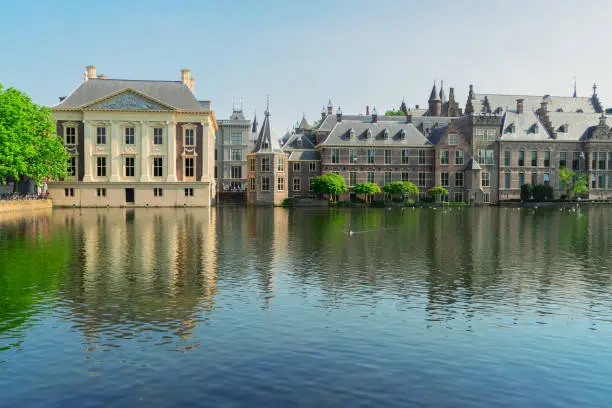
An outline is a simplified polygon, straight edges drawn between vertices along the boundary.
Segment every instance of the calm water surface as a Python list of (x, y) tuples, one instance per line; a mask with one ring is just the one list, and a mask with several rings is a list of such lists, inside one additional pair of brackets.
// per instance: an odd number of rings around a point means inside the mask
[[(0, 406), (148, 406), (191, 405), (241, 407), (410, 407), (565, 407), (612, 407), (612, 208), (584, 209), (580, 214), (549, 210), (468, 209), (448, 211), (420, 210), (224, 209), (57, 210), (32, 216), (0, 219)], [(342, 231), (348, 228), (358, 232), (350, 237)]]

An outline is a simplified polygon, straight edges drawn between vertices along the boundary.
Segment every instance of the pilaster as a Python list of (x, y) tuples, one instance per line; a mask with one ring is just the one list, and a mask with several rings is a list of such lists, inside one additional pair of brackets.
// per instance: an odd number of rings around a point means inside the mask
[(167, 164), (167, 173), (166, 182), (177, 182), (176, 169), (176, 147), (175, 124), (174, 120), (166, 122), (167, 126), (167, 156), (166, 160)]
[(150, 139), (151, 135), (151, 128), (146, 121), (140, 121), (140, 131), (141, 135), (140, 140), (140, 182), (150, 182), (150, 175), (149, 166), (151, 160), (149, 156), (149, 152), (151, 141)]
[(120, 152), (120, 148), (122, 141), (121, 127), (119, 125), (117, 121), (111, 121), (110, 142), (110, 156), (108, 159), (110, 179), (110, 182), (119, 182), (120, 180), (121, 159)]
[[(202, 127), (202, 140), (198, 142), (202, 143), (202, 172), (201, 181), (210, 181), (211, 155), (211, 144), (209, 135), (210, 133), (209, 125), (208, 121), (201, 121), (200, 123)], [(212, 162), (214, 162), (214, 156), (212, 156)]]
[(84, 135), (83, 139), (84, 143), (84, 169), (83, 182), (93, 182), (92, 174), (93, 175), (92, 169), (92, 165), (94, 161), (93, 153), (92, 136), (92, 128), (90, 120), (84, 120)]

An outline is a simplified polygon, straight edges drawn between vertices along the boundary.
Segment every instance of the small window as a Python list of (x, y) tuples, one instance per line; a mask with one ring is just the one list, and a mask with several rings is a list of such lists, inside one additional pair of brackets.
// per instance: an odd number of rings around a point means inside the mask
[(453, 146), (456, 145), (457, 145), (457, 135), (455, 134), (451, 134), (450, 136), (449, 134), (448, 144)]
[(125, 127), (125, 144), (128, 145), (134, 145), (135, 143), (135, 136), (134, 138), (135, 132), (135, 128), (131, 127), (127, 127), (126, 129)]
[(239, 132), (232, 132), (230, 136), (230, 143), (233, 145), (241, 145), (242, 143), (242, 134)]
[(495, 139), (495, 129), (487, 129), (486, 132), (486, 140), (489, 141), (494, 141)]
[(447, 172), (444, 172), (440, 173), (440, 185), (444, 187), (448, 187), (449, 185), (449, 173)]
[(339, 150), (337, 149), (331, 149), (331, 160), (332, 164), (339, 164)]
[(408, 172), (402, 172), (401, 175), (401, 180), (404, 181), (410, 181), (410, 176), (409, 178), (410, 173)]
[(106, 188), (97, 188), (97, 196), (100, 197), (105, 197), (106, 195)]
[(161, 188), (155, 188), (153, 189), (154, 193), (154, 196), (157, 197), (162, 197), (163, 195), (163, 189)]
[(194, 195), (194, 189), (192, 188), (186, 188), (184, 189), (185, 195), (185, 197), (193, 197)]
[(455, 174), (455, 187), (463, 187), (464, 185), (464, 175), (462, 172), (458, 172), (456, 173)]
[(241, 161), (242, 159), (242, 150), (240, 149), (231, 149), (231, 160), (234, 161)]
[(368, 172), (367, 173), (367, 181), (373, 183), (375, 179), (374, 172), (370, 171)]
[(425, 187), (426, 185), (426, 174), (423, 172), (419, 172), (418, 175), (418, 186), (421, 187)]
[(293, 170), (294, 172), (298, 172), (301, 171), (301, 164), (298, 162), (294, 162), (293, 165)]
[(241, 179), (242, 177), (242, 167), (240, 166), (232, 166), (231, 169), (231, 178), (234, 179)]
[(531, 154), (531, 166), (533, 167), (537, 167), (537, 155), (538, 157), (537, 151), (532, 151)]
[(525, 164), (525, 152), (523, 151), (519, 151), (518, 160), (518, 165), (519, 167), (523, 167)]
[(367, 151), (368, 157), (368, 164), (374, 164), (375, 162), (375, 150), (373, 149), (368, 149), (368, 153)]
[(385, 171), (384, 174), (384, 184), (387, 184), (392, 182), (392, 172), (390, 171)]
[(134, 177), (135, 171), (135, 158), (133, 157), (126, 157), (125, 160), (125, 176), (128, 177)]
[(357, 162), (357, 155), (355, 150), (353, 149), (349, 149), (349, 164), (353, 164)]
[(490, 193), (486, 192), (484, 192), (483, 195), (483, 202), (486, 203), (490, 203)]
[(426, 164), (425, 150), (422, 150), (422, 149), (418, 151), (418, 164), (420, 165), (422, 165)]
[(310, 162), (309, 165), (309, 171), (312, 172), (316, 172), (316, 162)]
[(262, 157), (261, 162), (261, 171), (264, 172), (270, 172), (270, 158), (268, 157)]
[(68, 176), (72, 176), (72, 177), (76, 176), (77, 166), (77, 159), (75, 156), (71, 156), (69, 159), (68, 170)]
[(463, 165), (464, 163), (464, 151), (462, 150), (456, 150), (455, 153), (455, 165)]
[(185, 129), (185, 134), (184, 132), (185, 140), (185, 146), (187, 146), (191, 147), (195, 145), (194, 129), (190, 128), (189, 129)]
[(550, 159), (551, 155), (550, 151), (545, 151), (544, 154), (544, 166), (546, 167), (550, 167), (551, 163)]
[(157, 145), (162, 145), (163, 143), (163, 129), (158, 127), (157, 127), (153, 129), (154, 135), (154, 144)]
[(407, 149), (403, 149), (402, 152), (402, 164), (409, 164), (409, 150)]
[(277, 171), (282, 172), (284, 172), (285, 166), (285, 159), (281, 157), (278, 157), (277, 160)]
[(76, 128), (74, 127), (67, 127), (66, 129), (65, 144), (68, 145), (75, 145), (76, 143)]
[(481, 187), (490, 187), (490, 174), (489, 172), (483, 171), (481, 174)]
[(74, 195), (74, 188), (65, 188), (65, 196), (68, 197), (73, 197)]
[(96, 132), (96, 143), (99, 145), (105, 145), (106, 143), (106, 128), (104, 127), (97, 127)]
[(384, 151), (384, 163), (387, 164), (392, 164), (392, 150), (387, 149), (387, 150)]
[(453, 196), (455, 202), (463, 202), (464, 198), (463, 197), (463, 192), (455, 192)]
[(567, 167), (567, 152), (563, 152), (565, 151), (559, 153), (559, 167)]
[(299, 192), (301, 189), (301, 179), (299, 178), (294, 178), (293, 181), (293, 191), (295, 192)]
[(448, 165), (449, 163), (449, 151), (447, 150), (442, 150), (440, 153), (440, 164), (443, 165)]
[(356, 172), (353, 171), (349, 173), (349, 186), (352, 187), (356, 185), (357, 183), (357, 172)]
[(477, 128), (475, 131), (475, 135), (476, 141), (479, 141), (484, 140), (485, 130), (481, 128)]
[(313, 191), (312, 187), (313, 179), (315, 178), (311, 177), (309, 179), (309, 192), (312, 192)]
[(270, 178), (266, 176), (263, 176), (261, 180), (261, 190), (264, 191), (269, 191), (270, 189)]

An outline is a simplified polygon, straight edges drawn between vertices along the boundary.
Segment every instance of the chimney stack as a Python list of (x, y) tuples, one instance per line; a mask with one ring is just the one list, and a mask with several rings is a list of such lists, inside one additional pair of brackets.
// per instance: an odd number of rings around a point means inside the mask
[(342, 111), (340, 106), (338, 106), (336, 114), (337, 122), (341, 122), (342, 120)]
[(369, 105), (366, 105), (366, 111), (365, 115), (368, 116), (370, 115)]
[(333, 105), (331, 101), (331, 99), (330, 99), (327, 106), (327, 113), (328, 115), (332, 115), (333, 113)]
[(518, 114), (522, 114), (523, 112), (523, 105), (524, 99), (521, 98), (516, 100), (517, 103), (516, 108)]
[(186, 85), (191, 91), (193, 93), (194, 84), (194, 80), (195, 79), (190, 76), (190, 70), (188, 69), (181, 69), (181, 77), (182, 83)]
[(91, 65), (86, 66), (86, 67), (84, 79), (86, 81), (90, 79), (95, 79), (96, 77), (96, 67), (92, 65)]
[(103, 74), (101, 74), (96, 77), (99, 79), (107, 79), (107, 76)]
[(372, 112), (372, 123), (377, 123), (377, 117), (378, 119), (377, 111), (375, 107), (373, 107)]

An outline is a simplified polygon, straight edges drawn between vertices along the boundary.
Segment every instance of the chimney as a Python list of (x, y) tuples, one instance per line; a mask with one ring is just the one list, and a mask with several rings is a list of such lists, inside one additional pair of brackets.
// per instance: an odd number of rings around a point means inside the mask
[(92, 65), (89, 65), (85, 67), (85, 78), (84, 76), (85, 81), (96, 78), (96, 67)]
[(333, 105), (331, 101), (331, 99), (330, 99), (327, 106), (327, 113), (328, 115), (332, 115), (333, 113)]
[(181, 69), (181, 77), (182, 83), (188, 86), (189, 88), (190, 76), (190, 70), (188, 69)]
[(103, 80), (107, 79), (107, 76), (103, 74), (101, 74), (97, 76), (98, 79), (102, 79)]
[(417, 109), (419, 109), (419, 105), (417, 105), (419, 104), (415, 105), (415, 109), (419, 110)]
[(342, 111), (340, 106), (338, 106), (336, 114), (337, 122), (341, 122), (342, 120)]
[(548, 113), (547, 105), (548, 105), (547, 101), (545, 99), (541, 101), (541, 107), (538, 114), (540, 120), (546, 129), (551, 135), (554, 138), (556, 138), (556, 135), (552, 126)]
[(192, 93), (194, 93), (194, 83), (195, 79), (194, 77), (190, 77), (189, 80), (189, 84), (188, 86)]
[(378, 119), (377, 111), (375, 107), (373, 107), (372, 112), (372, 123), (377, 123), (377, 117)]
[(321, 113), (321, 117), (323, 121), (326, 117), (326, 113), (325, 106), (322, 106)]
[(366, 111), (365, 115), (368, 116), (370, 115), (369, 105), (366, 106)]
[(517, 103), (516, 108), (518, 114), (522, 114), (523, 112), (523, 105), (524, 99), (521, 98), (516, 100)]

